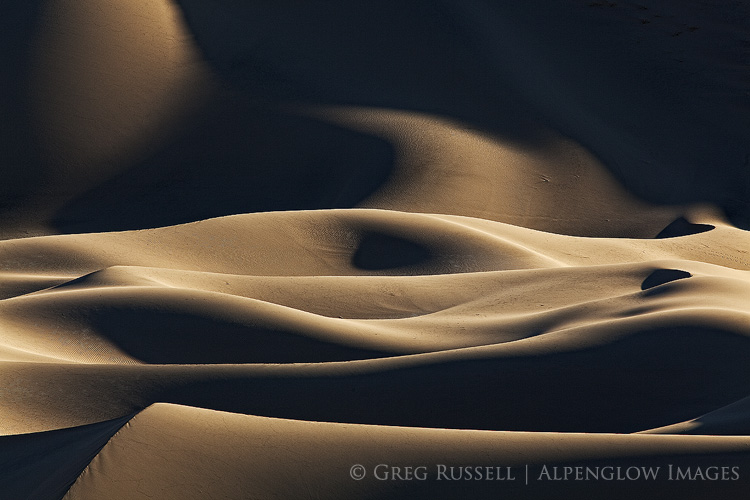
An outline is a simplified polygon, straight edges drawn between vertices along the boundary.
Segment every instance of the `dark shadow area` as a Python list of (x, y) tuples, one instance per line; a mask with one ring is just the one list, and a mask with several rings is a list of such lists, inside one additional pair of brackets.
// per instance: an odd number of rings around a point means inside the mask
[(320, 104), (346, 104), (419, 111), (454, 118), (515, 141), (534, 142), (542, 123), (581, 143), (602, 160), (625, 187), (638, 197), (657, 204), (714, 203), (735, 215), (734, 220), (742, 227), (750, 215), (750, 170), (747, 165), (750, 131), (750, 94), (741, 69), (748, 63), (744, 43), (736, 34), (748, 6), (725, 2), (720, 11), (694, 1), (679, 4), (685, 15), (699, 16), (705, 29), (715, 30), (714, 36), (673, 39), (653, 30), (646, 31), (619, 8), (605, 14), (567, 0), (515, 2), (423, 0), (306, 1), (176, 0), (201, 51), (220, 76), (248, 94), (271, 101), (292, 101)]
[(418, 243), (400, 237), (378, 232), (368, 232), (363, 235), (352, 258), (352, 264), (359, 269), (375, 271), (412, 266), (426, 263), (431, 257), (430, 249)]
[[(639, 455), (621, 457), (615, 456), (598, 459), (567, 461), (554, 460), (545, 464), (530, 464), (529, 469), (529, 484), (525, 485), (523, 476), (518, 478), (520, 484), (516, 488), (520, 494), (517, 498), (532, 499), (571, 499), (594, 498), (626, 500), (642, 499), (683, 499), (710, 500), (716, 498), (740, 498), (750, 485), (750, 477), (743, 473), (750, 459), (747, 452), (719, 452), (715, 453), (663, 452), (657, 454)], [(518, 473), (525, 472), (521, 466)]]
[[(230, 87), (239, 95), (209, 104), (205, 112), (186, 121), (187, 132), (113, 180), (93, 189), (62, 209), (51, 224), (61, 232), (121, 230), (159, 226), (252, 211), (353, 207), (381, 184), (393, 167), (393, 149), (382, 140), (284, 113), (281, 104), (350, 105), (422, 112), (447, 117), (515, 142), (536, 144), (541, 130), (548, 126), (590, 149), (635, 196), (658, 204), (717, 203), (737, 227), (750, 228), (750, 97), (745, 76), (747, 38), (738, 29), (748, 6), (724, 1), (718, 10), (696, 1), (682, 2), (680, 8), (703, 19), (700, 31), (665, 41), (657, 31), (645, 31), (617, 9), (578, 8), (566, 0), (515, 2), (439, 0), (292, 1), (176, 0), (195, 42), (223, 85)], [(24, 219), (27, 197), (59, 196), (54, 187), (39, 184), (56, 160), (45, 157), (29, 123), (31, 109), (26, 90), (42, 2), (38, 0), (9, 5), (0, 21), (0, 115), (0, 168), (0, 215)], [(699, 38), (710, 29), (716, 30), (714, 37)], [(606, 10), (615, 18), (595, 18)]]
[(308, 337), (302, 333), (258, 325), (233, 323), (192, 313), (141, 309), (135, 310), (107, 308), (91, 312), (89, 317), (93, 328), (101, 335), (114, 343), (130, 355), (146, 363), (159, 364), (220, 364), (243, 363), (292, 363), (338, 361), (384, 357), (389, 353), (333, 343)]
[(682, 279), (688, 278), (692, 276), (690, 272), (674, 269), (659, 269), (652, 272), (641, 284), (641, 290), (647, 290), (663, 284)]
[(746, 397), (727, 406), (715, 410), (707, 414), (695, 419), (695, 423), (700, 424), (697, 427), (688, 429), (681, 432), (681, 434), (700, 435), (700, 434), (721, 435), (750, 435), (750, 397)]
[(0, 497), (9, 500), (59, 500), (63, 498), (71, 486), (85, 468), (116, 432), (131, 419), (133, 415), (128, 415), (123, 417), (103, 422), (77, 427), (38, 433), (4, 436), (0, 436)]
[[(687, 420), (737, 400), (747, 394), (746, 380), (750, 377), (750, 339), (722, 330), (684, 325), (641, 331), (615, 342), (579, 351), (514, 357), (443, 361), (421, 365), (403, 366), (344, 375), (314, 376), (281, 376), (277, 378), (247, 378), (240, 375), (219, 380), (191, 383), (163, 394), (164, 401), (234, 412), (304, 420), (443, 428), (531, 431), (630, 433)], [(252, 398), (237, 398), (236, 394), (252, 394)]]
[(221, 98), (210, 106), (190, 130), (139, 164), (81, 196), (58, 212), (53, 223), (62, 232), (91, 232), (135, 229), (170, 225), (232, 214), (253, 212), (353, 207), (388, 179), (394, 164), (394, 149), (387, 141), (310, 118), (297, 116), (258, 106), (243, 99)]
[[(636, 499), (687, 500), (739, 499), (744, 497), (750, 484), (750, 478), (743, 472), (748, 466), (750, 455), (746, 452), (734, 452), (696, 453), (691, 450), (665, 452), (637, 455), (613, 450), (593, 453), (597, 458), (575, 460), (561, 460), (556, 452), (567, 453), (575, 445), (560, 443), (555, 451), (547, 450), (544, 462), (536, 458), (529, 464), (498, 465), (482, 456), (468, 457), (459, 450), (446, 451), (440, 462), (440, 467), (435, 464), (426, 465), (422, 472), (423, 480), (400, 481), (397, 487), (387, 487), (388, 482), (373, 476), (378, 463), (363, 461), (364, 469), (371, 472), (360, 483), (364, 490), (371, 493), (367, 498), (410, 499), (446, 499), (469, 498), (478, 499), (505, 498), (517, 500), (576, 500), (587, 499), (632, 500)], [(390, 472), (393, 468), (385, 469), (380, 465), (380, 471)]]
[(13, 279), (13, 277), (4, 277), (0, 282), (0, 300), (16, 297), (52, 287), (68, 282), (67, 278), (53, 278), (41, 277), (37, 279)]
[[(730, 223), (739, 228), (746, 230), (750, 230), (750, 196), (748, 196), (748, 200), (744, 201), (740, 200), (731, 200), (722, 207), (726, 216)], [(745, 171), (750, 172), (750, 162), (746, 161), (745, 166)]]
[(668, 225), (654, 237), (657, 239), (670, 238), (702, 233), (715, 229), (715, 226), (708, 224), (700, 224), (692, 223), (683, 217), (679, 217)]
[(30, 124), (28, 114), (27, 78), (31, 64), (36, 25), (41, 12), (43, 0), (31, 0), (22, 2), (11, 2), (3, 6), (3, 12), (0, 18), (0, 190), (0, 213), (16, 208), (16, 204), (33, 190), (34, 183), (40, 178), (42, 169)]
[(321, 104), (345, 104), (417, 111), (456, 118), (500, 133), (515, 140), (534, 140), (536, 136), (525, 106), (517, 106), (516, 93), (506, 81), (500, 80), (486, 64), (485, 51), (478, 47), (471, 26), (466, 26), (444, 2), (431, 0), (403, 2), (396, 0), (361, 0), (357, 2), (318, 0), (299, 2), (292, 0), (249, 2), (233, 0), (176, 0), (201, 51), (221, 77), (254, 98), (274, 102), (294, 101)]

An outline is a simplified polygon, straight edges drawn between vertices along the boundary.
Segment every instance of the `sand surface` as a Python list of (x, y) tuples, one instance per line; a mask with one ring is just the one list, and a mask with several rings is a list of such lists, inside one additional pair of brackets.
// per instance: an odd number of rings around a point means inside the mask
[(626, 2), (562, 0), (271, 1), (187, 0), (35, 0), (13, 8), (1, 23), (0, 126), (0, 499), (417, 498), (741, 498), (750, 488), (750, 7), (747, 1), (645, 0)]

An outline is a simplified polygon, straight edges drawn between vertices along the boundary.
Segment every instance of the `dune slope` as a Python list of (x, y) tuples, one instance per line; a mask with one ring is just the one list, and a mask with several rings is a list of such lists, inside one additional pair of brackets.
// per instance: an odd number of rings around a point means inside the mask
[[(282, 498), (323, 495), (327, 498), (453, 498), (467, 494), (483, 497), (504, 493), (515, 498), (571, 498), (586, 493), (585, 483), (572, 481), (560, 486), (547, 480), (543, 467), (577, 466), (594, 468), (604, 463), (621, 467), (633, 460), (643, 464), (671, 463), (673, 471), (714, 463), (748, 464), (750, 443), (747, 437), (732, 440), (725, 437), (683, 436), (598, 435), (496, 432), (331, 424), (262, 418), (159, 404), (142, 411), (115, 435), (75, 483), (65, 499), (114, 498), (147, 498), (155, 491), (164, 499), (191, 497), (203, 491), (215, 498)], [(691, 481), (669, 481), (666, 466), (654, 480), (605, 485), (599, 490), (610, 498), (628, 498), (653, 491), (655, 485), (668, 495), (684, 498), (704, 498), (707, 493), (729, 497), (743, 494), (748, 479), (711, 484), (711, 488)], [(491, 470), (500, 481), (453, 481), (460, 466), (497, 463)], [(414, 464), (417, 469), (410, 480), (386, 481), (395, 471), (378, 464)], [(359, 482), (350, 479), (351, 464), (361, 465), (366, 474)], [(162, 469), (163, 462), (172, 464), (167, 472)], [(397, 474), (408, 478), (406, 471)]]
[(78, 499), (159, 498), (740, 498), (750, 482), (750, 151), (749, 6), (746, 1), (648, 0), (629, 2), (562, 0), (269, 1), (191, 0), (35, 0), (12, 6), (0, 19), (0, 484), (0, 498)]

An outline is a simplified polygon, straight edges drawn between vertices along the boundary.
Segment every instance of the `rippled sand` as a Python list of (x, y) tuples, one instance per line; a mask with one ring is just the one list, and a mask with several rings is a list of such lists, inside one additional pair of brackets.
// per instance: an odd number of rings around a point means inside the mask
[(47, 0), (14, 9), (3, 58), (18, 80), (4, 79), (0, 101), (8, 117), (0, 130), (0, 162), (6, 172), (0, 202), (0, 498), (76, 499), (197, 498), (740, 498), (750, 483), (750, 116), (746, 78), (750, 6), (745, 2), (612, 2), (552, 1), (282, 2)]

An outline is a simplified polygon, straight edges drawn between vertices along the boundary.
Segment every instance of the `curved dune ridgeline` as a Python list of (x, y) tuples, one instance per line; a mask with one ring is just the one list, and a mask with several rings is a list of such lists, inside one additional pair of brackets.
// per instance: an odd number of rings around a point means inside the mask
[(164, 0), (36, 0), (10, 7), (0, 22), (0, 208), (0, 499), (407, 498), (742, 498), (750, 484), (750, 99), (747, 76), (750, 8), (747, 2), (529, 0), (306, 1)]

